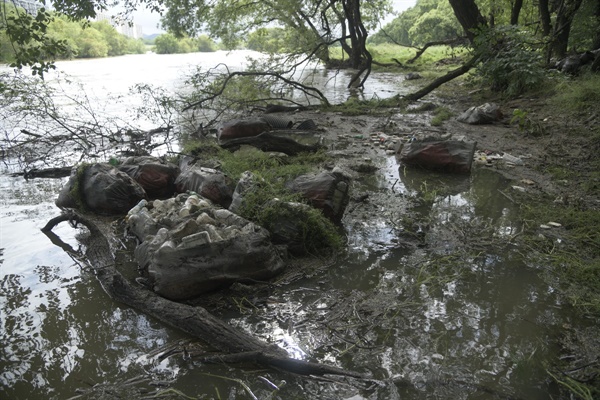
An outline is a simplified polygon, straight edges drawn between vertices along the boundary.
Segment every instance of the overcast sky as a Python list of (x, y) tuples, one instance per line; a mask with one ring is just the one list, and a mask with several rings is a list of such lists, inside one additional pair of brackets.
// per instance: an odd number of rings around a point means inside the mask
[[(143, 34), (148, 35), (156, 33), (163, 33), (164, 31), (158, 28), (160, 16), (147, 10), (141, 10), (134, 13), (134, 23), (142, 26)], [(392, 1), (395, 12), (399, 13), (416, 4), (416, 0), (394, 0)], [(391, 15), (382, 21), (382, 26), (394, 19), (395, 16)]]

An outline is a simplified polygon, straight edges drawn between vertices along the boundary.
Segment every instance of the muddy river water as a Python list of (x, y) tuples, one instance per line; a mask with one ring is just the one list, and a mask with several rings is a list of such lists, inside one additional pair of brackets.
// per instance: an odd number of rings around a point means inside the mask
[[(220, 316), (234, 325), (287, 349), (294, 357), (320, 361), (373, 375), (373, 381), (307, 379), (249, 366), (201, 365), (176, 357), (158, 361), (156, 352), (188, 339), (183, 334), (108, 298), (90, 271), (53, 244), (39, 229), (59, 212), (53, 202), (65, 180), (12, 178), (4, 171), (0, 179), (0, 399), (214, 398), (219, 399), (549, 399), (558, 390), (545, 369), (557, 358), (557, 338), (562, 325), (577, 323), (547, 281), (542, 279), (543, 267), (526, 264), (527, 248), (520, 248), (513, 240), (521, 228), (518, 207), (507, 194), (511, 184), (495, 171), (478, 166), (467, 178), (430, 174), (400, 169), (394, 157), (382, 153), (372, 160), (379, 170), (356, 182), (353, 191), (367, 194), (372, 201), (352, 202), (344, 221), (348, 249), (325, 269), (318, 269), (292, 284), (274, 288), (266, 301), (257, 304), (242, 296), (234, 300), (239, 307), (222, 311)], [(135, 82), (150, 82), (170, 88), (177, 86), (184, 65), (201, 62), (203, 55), (141, 56), (58, 63), (58, 67), (81, 79), (92, 92), (123, 90)], [(383, 75), (379, 84), (376, 75), (367, 97), (399, 92)], [(62, 223), (54, 231), (76, 249), (78, 231)], [(346, 78), (340, 77), (329, 95), (342, 101)]]

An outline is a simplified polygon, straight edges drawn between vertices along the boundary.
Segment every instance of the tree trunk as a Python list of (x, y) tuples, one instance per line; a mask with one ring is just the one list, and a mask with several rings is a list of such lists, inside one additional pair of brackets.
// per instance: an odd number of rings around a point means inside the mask
[(475, 36), (475, 30), (482, 25), (486, 25), (486, 20), (481, 14), (474, 0), (448, 0), (454, 11), (456, 17), (463, 28), (470, 42), (473, 43)]
[[(592, 49), (599, 49), (600, 47), (600, 29), (597, 29), (595, 35), (594, 41), (592, 47)], [(596, 19), (600, 24), (600, 0), (596, 0), (596, 8), (594, 14)]]
[(360, 32), (357, 28), (357, 24), (354, 4), (352, 4), (358, 0), (345, 0), (342, 2), (345, 16), (348, 23), (348, 27), (352, 50), (353, 50), (351, 55), (350, 53), (350, 57), (352, 68), (356, 69), (360, 68), (361, 63), (362, 59), (362, 53), (360, 47)]
[(551, 26), (551, 16), (549, 6), (549, 0), (538, 0), (538, 6), (542, 28), (542, 33), (544, 37), (550, 35), (552, 27)]
[(352, 62), (352, 67), (358, 70), (349, 83), (348, 87), (363, 87), (366, 80), (371, 73), (372, 57), (366, 46), (366, 42), (368, 33), (362, 21), (360, 10), (360, 0), (343, 0), (343, 6), (348, 24), (353, 49)]
[(518, 25), (518, 21), (519, 17), (523, 4), (523, 0), (515, 0), (515, 1), (511, 10), (511, 15), (510, 24), (513, 25)]
[(554, 55), (556, 57), (560, 59), (566, 56), (568, 48), (568, 44), (572, 22), (583, 0), (563, 0), (560, 5), (557, 11), (556, 21), (554, 28), (550, 56)]

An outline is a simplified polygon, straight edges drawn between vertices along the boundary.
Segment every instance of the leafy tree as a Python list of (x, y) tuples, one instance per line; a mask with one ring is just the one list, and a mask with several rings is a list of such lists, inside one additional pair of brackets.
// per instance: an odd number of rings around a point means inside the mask
[(406, 46), (413, 46), (422, 45), (428, 42), (444, 40), (462, 35), (461, 31), (461, 27), (457, 20), (449, 3), (445, 0), (417, 0), (415, 6), (408, 9), (401, 14), (371, 38), (370, 43), (377, 44), (385, 42), (392, 42)]
[(12, 7), (4, 2), (0, 6), (0, 27), (6, 36), (12, 50), (12, 55), (4, 57), (12, 59), (11, 67), (21, 68), (24, 66), (31, 66), (33, 75), (41, 75), (46, 71), (54, 67), (52, 63), (45, 60), (57, 58), (61, 54), (67, 51), (65, 42), (57, 39), (47, 34), (47, 29), (48, 25), (52, 20), (52, 14), (43, 8), (39, 10), (35, 16), (30, 15), (20, 8)]
[(502, 92), (511, 97), (517, 96), (528, 90), (538, 87), (544, 81), (545, 75), (543, 60), (540, 49), (532, 48), (530, 44), (531, 38), (529, 32), (520, 29), (514, 25), (506, 25), (498, 27), (482, 29), (476, 36), (474, 42), (475, 49), (482, 62), (477, 66), (477, 71), (484, 85), (490, 87), (493, 91)]
[(409, 29), (408, 33), (416, 43), (423, 44), (430, 42), (442, 40), (461, 36), (460, 26), (453, 14), (448, 2), (443, 2), (437, 7), (428, 11), (417, 18), (413, 26)]
[(368, 29), (375, 27), (377, 23), (390, 9), (390, 0), (378, 0), (362, 3), (357, 0), (333, 0), (325, 2), (318, 0), (269, 0), (257, 2), (222, 0), (216, 0), (212, 2), (196, 1), (164, 0), (167, 10), (161, 23), (179, 37), (185, 34), (193, 36), (202, 31), (208, 31), (212, 36), (220, 38), (225, 48), (235, 48), (254, 31), (260, 28), (276, 26), (294, 32), (289, 37), (288, 48), (293, 49), (295, 54), (306, 54), (317, 57), (324, 62), (329, 62), (329, 47), (335, 44), (341, 45), (348, 56), (348, 60), (353, 68), (362, 68), (366, 65), (370, 66), (370, 56), (365, 46)]
[(187, 38), (182, 38), (178, 40), (178, 47), (177, 52), (180, 53), (189, 53), (194, 52), (198, 49), (194, 40), (186, 37)]
[(179, 46), (178, 39), (172, 34), (166, 33), (168, 34), (163, 34), (155, 38), (155, 52), (158, 54), (173, 54), (179, 52)]
[(116, 31), (116, 30), (109, 22), (102, 20), (104, 21), (92, 22), (91, 27), (95, 29), (101, 33), (108, 47), (108, 55), (111, 56), (124, 55), (127, 51), (128, 41), (126, 36)]
[(161, 54), (187, 53), (199, 51), (200, 42), (201, 43), (205, 51), (214, 51), (213, 42), (208, 37), (204, 36), (201, 41), (187, 37), (177, 38), (174, 34), (166, 33), (155, 38), (155, 49), (156, 53)]
[(127, 53), (130, 54), (142, 54), (146, 52), (146, 46), (143, 40), (141, 39), (136, 39), (130, 38), (127, 42)]
[(285, 29), (275, 27), (273, 28), (260, 28), (249, 34), (247, 39), (246, 46), (249, 49), (265, 53), (276, 54), (290, 51), (289, 45), (292, 40), (287, 33)]
[(201, 35), (196, 39), (197, 45), (197, 50), (200, 52), (211, 52), (215, 51), (217, 47), (215, 43), (211, 38), (206, 35)]
[(69, 20), (65, 15), (56, 15), (48, 26), (48, 34), (58, 40), (63, 40), (65, 44), (65, 50), (61, 53), (59, 57), (69, 59), (77, 57), (79, 49), (78, 50), (77, 38), (80, 37), (83, 28), (80, 23)]
[(10, 63), (14, 62), (14, 58), (13, 47), (11, 42), (7, 35), (4, 31), (0, 31), (0, 63)]
[(81, 34), (76, 40), (79, 57), (85, 58), (106, 57), (109, 51), (109, 46), (105, 40), (101, 32), (91, 26), (82, 30)]

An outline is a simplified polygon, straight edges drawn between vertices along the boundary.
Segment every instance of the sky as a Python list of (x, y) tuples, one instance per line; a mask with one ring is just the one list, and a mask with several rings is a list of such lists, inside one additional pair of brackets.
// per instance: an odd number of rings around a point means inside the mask
[[(142, 26), (143, 34), (148, 35), (156, 33), (165, 33), (158, 26), (160, 22), (160, 16), (147, 10), (139, 10), (134, 13), (134, 23)], [(415, 5), (416, 0), (393, 0), (392, 2), (395, 12), (399, 13)], [(391, 15), (382, 21), (382, 26), (386, 24), (395, 18), (395, 15)]]

